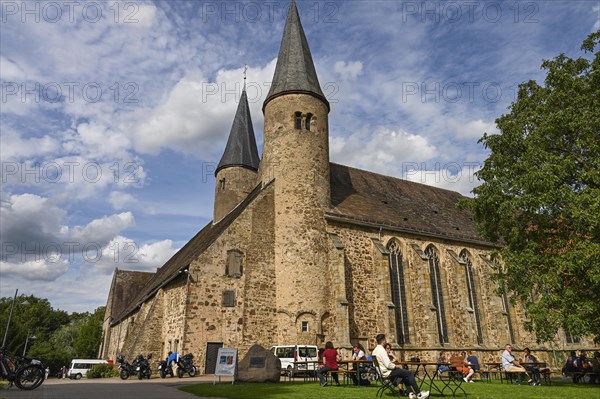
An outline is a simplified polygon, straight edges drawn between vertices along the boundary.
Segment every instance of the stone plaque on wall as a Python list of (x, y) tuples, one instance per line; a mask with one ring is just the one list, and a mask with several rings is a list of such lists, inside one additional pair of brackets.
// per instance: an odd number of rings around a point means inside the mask
[(265, 357), (251, 357), (250, 360), (249, 368), (265, 368), (266, 361)]

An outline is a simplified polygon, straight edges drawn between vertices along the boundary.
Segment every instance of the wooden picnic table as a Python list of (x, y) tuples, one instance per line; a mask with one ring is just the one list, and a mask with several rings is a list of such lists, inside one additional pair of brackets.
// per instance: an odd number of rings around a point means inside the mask
[[(466, 393), (462, 387), (463, 378), (461, 372), (457, 379), (456, 375), (457, 371), (451, 369), (446, 372), (448, 377), (444, 379), (441, 373), (436, 372), (441, 365), (450, 366), (450, 363), (444, 362), (428, 362), (424, 361), (420, 362), (403, 361), (399, 361), (395, 364), (402, 365), (406, 365), (410, 367), (416, 367), (415, 374), (417, 375), (422, 368), (423, 372), (423, 377), (422, 377), (418, 388), (421, 389), (426, 380), (430, 387), (430, 391), (435, 390), (443, 396), (445, 396), (444, 391), (448, 388), (452, 393), (454, 397), (460, 389), (466, 397)], [(427, 366), (435, 366), (432, 373), (429, 371)], [(442, 387), (438, 386), (437, 382), (441, 383)]]

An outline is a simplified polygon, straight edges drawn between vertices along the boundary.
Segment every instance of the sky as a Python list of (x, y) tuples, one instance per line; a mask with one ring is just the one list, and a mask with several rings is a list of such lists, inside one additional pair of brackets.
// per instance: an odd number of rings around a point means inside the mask
[[(11, 297), (15, 292), (49, 299), (55, 309), (83, 312), (105, 305), (114, 269), (155, 271), (213, 218), (214, 171), (223, 153), (243, 84), (243, 70), (247, 64), (247, 90), (259, 152), (263, 142), (263, 116), (261, 108), (272, 79), (289, 1), (4, 1), (0, 1), (0, 148), (2, 179), (0, 194), (0, 297)], [(516, 98), (518, 84), (533, 79), (543, 84), (542, 61), (564, 53), (571, 57), (581, 57), (580, 44), (592, 32), (600, 28), (600, 1), (581, 0), (523, 1), (299, 1), (298, 7), (323, 91), (330, 102), (330, 157), (333, 162), (456, 191), (468, 196), (478, 182), (474, 174), (489, 155), (478, 140), (484, 133), (498, 134), (494, 122)]]

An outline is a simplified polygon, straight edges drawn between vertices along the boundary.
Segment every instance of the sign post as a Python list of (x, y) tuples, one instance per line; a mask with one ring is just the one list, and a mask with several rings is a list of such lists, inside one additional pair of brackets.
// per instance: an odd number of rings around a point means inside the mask
[[(215, 377), (219, 375), (219, 382), (221, 382), (221, 376), (231, 376), (233, 385), (235, 381), (235, 376), (237, 365), (237, 348), (219, 348), (215, 370)], [(213, 381), (213, 386), (216, 382), (216, 377)]]

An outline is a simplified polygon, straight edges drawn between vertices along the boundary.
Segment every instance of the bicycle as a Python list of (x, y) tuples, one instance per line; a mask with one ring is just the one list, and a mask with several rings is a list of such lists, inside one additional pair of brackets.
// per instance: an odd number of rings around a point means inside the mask
[(32, 390), (40, 386), (45, 381), (45, 370), (42, 364), (39, 360), (19, 356), (19, 362), (16, 364), (10, 356), (7, 348), (3, 347), (0, 350), (0, 378), (9, 380), (9, 387), (13, 384), (22, 390)]

